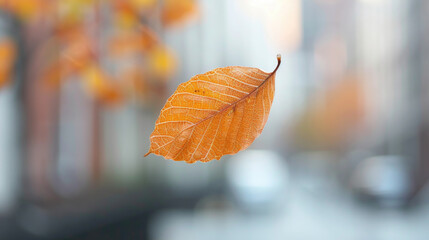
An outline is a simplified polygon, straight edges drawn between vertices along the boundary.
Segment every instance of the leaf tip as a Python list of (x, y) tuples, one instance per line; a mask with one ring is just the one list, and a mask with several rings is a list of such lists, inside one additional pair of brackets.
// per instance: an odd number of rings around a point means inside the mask
[(281, 63), (281, 54), (277, 54), (276, 58), (277, 56), (277, 61), (278, 61), (277, 65), (272, 74), (274, 74), (278, 69)]

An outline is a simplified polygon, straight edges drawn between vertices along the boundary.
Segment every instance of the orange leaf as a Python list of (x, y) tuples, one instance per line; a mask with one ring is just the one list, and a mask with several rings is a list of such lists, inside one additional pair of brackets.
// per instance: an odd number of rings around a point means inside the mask
[(275, 74), (281, 62), (280, 55), (278, 55), (278, 65), (272, 73), (266, 73), (256, 68), (244, 67), (228, 67), (215, 69), (204, 74), (196, 75), (187, 82), (180, 84), (174, 94), (170, 97), (162, 110), (158, 119), (155, 124), (155, 128), (150, 137), (151, 143), (150, 149), (146, 156), (152, 153), (177, 161), (184, 161), (191, 163), (198, 161), (206, 162), (215, 159), (219, 160), (223, 155), (236, 153), (247, 148), (261, 133), (268, 118), (273, 99), (275, 86)]
[(0, 87), (4, 86), (4, 85), (10, 81), (13, 65), (15, 61), (15, 45), (12, 40), (8, 39), (2, 39), (0, 42)]

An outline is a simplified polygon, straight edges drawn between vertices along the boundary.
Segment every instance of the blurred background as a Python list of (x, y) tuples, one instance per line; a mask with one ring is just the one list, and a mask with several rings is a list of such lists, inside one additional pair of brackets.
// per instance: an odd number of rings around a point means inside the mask
[[(0, 0), (0, 239), (151, 239), (155, 240), (174, 239), (357, 239), (392, 240), (427, 239), (429, 235), (429, 186), (429, 52), (429, 2), (420, 0), (61, 0)], [(195, 75), (215, 68), (235, 65), (254, 67), (270, 72), (275, 68), (277, 52), (282, 54), (283, 63), (277, 73), (274, 103), (265, 130), (247, 151), (207, 163), (188, 164), (164, 159), (154, 155), (143, 158), (149, 147), (149, 137), (162, 106), (178, 85)]]

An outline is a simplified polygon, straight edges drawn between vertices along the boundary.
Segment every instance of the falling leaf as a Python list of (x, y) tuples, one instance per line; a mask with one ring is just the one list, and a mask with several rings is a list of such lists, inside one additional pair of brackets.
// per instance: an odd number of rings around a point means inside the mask
[(184, 22), (198, 15), (198, 10), (197, 3), (193, 0), (164, 0), (163, 5), (161, 9), (161, 19), (164, 25), (167, 26), (179, 25)]
[(10, 81), (13, 65), (15, 61), (15, 45), (11, 39), (6, 38), (0, 40), (0, 88), (2, 87)]
[(230, 67), (220, 68), (193, 77), (188, 82), (182, 83), (168, 100), (161, 112), (159, 117), (155, 124), (155, 128), (150, 137), (151, 143), (150, 149), (146, 156), (152, 153), (177, 161), (184, 161), (191, 163), (198, 161), (206, 162), (215, 159), (219, 160), (223, 155), (236, 153), (247, 148), (261, 133), (268, 118), (273, 99), (275, 87), (275, 75), (281, 61), (280, 55), (277, 55), (278, 63), (273, 73), (266, 73), (256, 68), (244, 67)]

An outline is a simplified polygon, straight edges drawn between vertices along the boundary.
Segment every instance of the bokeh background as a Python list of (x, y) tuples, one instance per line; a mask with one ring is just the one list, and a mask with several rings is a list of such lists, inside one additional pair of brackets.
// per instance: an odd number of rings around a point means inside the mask
[[(0, 0), (0, 239), (151, 239), (155, 240), (254, 239), (326, 239), (423, 240), (429, 237), (429, 190), (427, 185), (429, 167), (429, 2), (421, 0)], [(178, 85), (195, 75), (219, 67), (234, 65), (257, 67), (267, 72), (274, 70), (277, 53), (281, 53), (283, 62), (277, 73), (274, 103), (265, 130), (247, 151), (207, 163), (188, 164), (164, 159), (153, 155), (143, 158), (149, 147), (149, 137), (160, 109)]]

